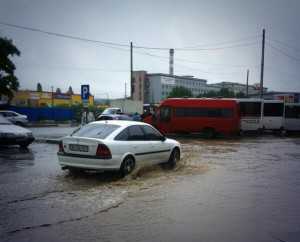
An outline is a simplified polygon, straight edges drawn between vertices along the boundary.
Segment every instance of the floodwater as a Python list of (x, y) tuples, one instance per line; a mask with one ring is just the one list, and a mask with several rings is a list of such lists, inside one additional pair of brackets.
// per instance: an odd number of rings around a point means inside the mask
[(164, 170), (160, 166), (146, 167), (123, 179), (112, 173), (94, 173), (71, 175), (66, 171), (61, 171), (57, 163), (56, 153), (57, 149), (56, 145), (34, 143), (29, 150), (20, 150), (16, 148), (0, 148), (0, 241), (179, 241), (284, 241), (289, 242), (300, 241), (300, 138), (285, 138), (269, 136), (234, 139), (205, 140), (201, 139), (181, 139), (183, 154), (181, 161), (174, 170)]

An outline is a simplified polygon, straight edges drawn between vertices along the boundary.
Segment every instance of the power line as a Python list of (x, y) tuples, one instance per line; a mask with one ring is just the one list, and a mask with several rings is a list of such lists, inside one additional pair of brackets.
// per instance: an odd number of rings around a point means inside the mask
[(287, 53), (281, 49), (274, 46), (269, 42), (268, 43), (268, 44), (271, 48), (284, 55), (290, 58), (291, 59), (292, 59), (296, 61), (300, 61), (300, 58), (298, 58), (289, 54), (290, 53)]
[[(231, 67), (240, 68), (249, 68), (249, 65), (245, 65), (231, 64), (211, 63), (207, 63), (199, 61), (194, 60), (190, 60), (181, 58), (175, 58), (176, 62), (190, 63), (206, 65), (224, 66), (227, 67), (227, 66)], [(135, 53), (143, 55), (146, 55), (151, 57), (163, 59), (167, 60), (170, 58), (167, 56), (163, 56), (154, 54), (147, 52), (134, 50), (134, 54)], [(251, 65), (255, 68), (257, 68), (259, 66), (257, 65)]]
[(222, 75), (233, 75), (242, 73), (240, 72), (229, 72), (231, 73), (227, 72), (229, 73), (223, 72), (216, 72), (204, 71), (206, 70), (191, 67), (180, 64), (181, 65), (175, 64), (175, 66), (188, 69), (196, 71), (207, 74)]
[(54, 69), (68, 70), (81, 71), (87, 71), (104, 72), (128, 72), (128, 70), (123, 70), (111, 69), (99, 68), (95, 68), (91, 67), (91, 68), (80, 67), (72, 66), (58, 66), (40, 65), (33, 64), (31, 65), (21, 65), (23, 64), (19, 65), (24, 67), (28, 67), (37, 68), (35, 67), (39, 66), (39, 68)]
[(300, 49), (299, 49), (288, 44), (282, 41), (274, 39), (269, 39), (268, 41), (274, 42), (280, 45), (285, 47), (286, 48), (292, 49), (296, 51), (300, 51)]
[(187, 49), (190, 48), (201, 48), (213, 46), (221, 46), (234, 43), (241, 42), (248, 40), (251, 40), (256, 39), (260, 36), (258, 35), (255, 35), (251, 36), (235, 40), (227, 41), (223, 42), (219, 42), (212, 44), (200, 44), (192, 46), (186, 47), (182, 47)]
[(47, 31), (36, 28), (29, 27), (12, 24), (3, 22), (0, 22), (1, 25), (5, 25), (6, 26), (15, 28), (20, 29), (26, 30), (34, 32), (37, 32), (53, 36), (65, 38), (82, 41), (95, 43), (105, 45), (115, 46), (124, 47), (129, 47), (129, 45), (127, 44), (122, 44), (113, 42), (96, 40), (85, 38), (69, 35), (60, 33)]
[[(53, 36), (82, 41), (98, 44), (100, 44), (103, 46), (120, 50), (125, 51), (129, 51), (129, 47), (131, 47), (127, 44), (117, 43), (118, 42), (105, 41), (90, 39), (71, 35), (60, 33), (49, 31), (42, 30), (42, 29), (24, 26), (12, 24), (4, 22), (0, 22), (0, 24), (6, 26), (14, 28), (19, 29), (35, 32), (36, 32), (48, 35)], [(201, 45), (197, 45), (186, 47), (182, 47), (172, 48), (178, 51), (199, 51), (218, 50), (229, 49), (233, 48), (244, 47), (254, 45), (257, 43), (255, 42), (250, 42), (252, 43), (248, 43), (232, 45), (220, 47), (203, 48), (199, 48), (197, 47)], [(135, 45), (134, 48), (138, 49), (161, 50), (168, 50), (171, 48), (167, 47), (157, 47), (143, 46)], [(232, 43), (240, 42), (244, 39), (238, 39), (240, 40), (228, 41), (212, 45), (212, 46), (217, 45), (229, 44)], [(127, 47), (128, 49), (124, 49), (119, 47)], [(248, 38), (243, 38), (246, 39), (250, 39)], [(210, 45), (205, 45), (208, 46)]]
[(202, 48), (186, 48), (188, 49), (182, 48), (178, 48), (174, 50), (181, 51), (213, 51), (229, 49), (236, 48), (247, 47), (251, 46), (258, 45), (258, 42), (256, 41), (254, 42), (246, 43), (242, 44), (238, 44), (232, 45), (221, 47)]

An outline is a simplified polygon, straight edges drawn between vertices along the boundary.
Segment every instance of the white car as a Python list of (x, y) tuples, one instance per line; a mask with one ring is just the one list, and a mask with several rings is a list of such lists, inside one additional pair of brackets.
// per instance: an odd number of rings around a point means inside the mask
[(22, 127), (12, 124), (11, 122), (0, 115), (0, 145), (19, 145), (23, 148), (27, 148), (29, 144), (31, 144), (34, 140), (34, 138), (31, 131)]
[(180, 143), (172, 139), (167, 138), (149, 124), (132, 121), (106, 120), (108, 121), (98, 121), (90, 123), (82, 127), (69, 136), (63, 138), (59, 146), (58, 158), (60, 166), (64, 169), (69, 169), (70, 171), (85, 170), (119, 170), (122, 176), (124, 176), (132, 172), (136, 166), (164, 163), (173, 168), (180, 159)]
[(28, 117), (25, 115), (20, 114), (16, 112), (7, 110), (0, 110), (0, 115), (2, 116), (13, 123), (17, 125), (24, 126), (28, 124)]

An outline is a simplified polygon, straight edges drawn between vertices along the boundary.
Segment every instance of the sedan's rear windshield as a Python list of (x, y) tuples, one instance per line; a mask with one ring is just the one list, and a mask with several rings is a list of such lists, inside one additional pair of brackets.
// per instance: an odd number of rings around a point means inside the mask
[(92, 123), (84, 126), (78, 130), (73, 133), (72, 136), (84, 137), (93, 138), (105, 139), (106, 137), (118, 128), (120, 127), (119, 125), (107, 124)]

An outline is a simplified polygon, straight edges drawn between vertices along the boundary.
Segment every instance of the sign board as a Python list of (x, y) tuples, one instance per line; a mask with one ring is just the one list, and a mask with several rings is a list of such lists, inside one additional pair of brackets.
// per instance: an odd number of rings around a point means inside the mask
[(62, 94), (55, 93), (54, 96), (55, 99), (59, 99), (70, 100), (71, 99), (71, 95), (67, 94), (64, 94), (60, 93)]
[(30, 96), (29, 99), (34, 100), (39, 100), (40, 98), (40, 97), (39, 93), (33, 93), (35, 92), (31, 93), (30, 92)]
[(88, 106), (89, 98), (89, 85), (81, 85), (81, 97), (83, 104), (85, 107)]
[(175, 78), (171, 77), (162, 76), (161, 79), (161, 83), (167, 85), (175, 85)]

